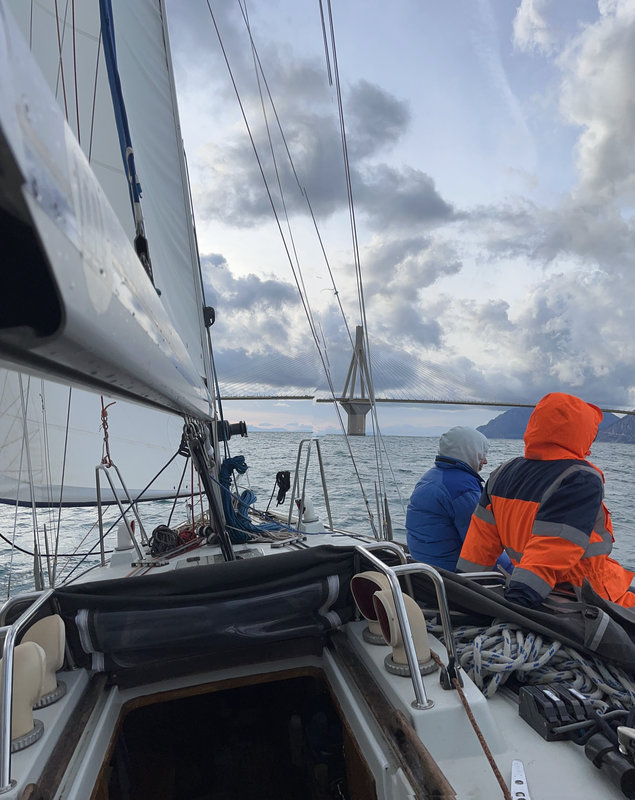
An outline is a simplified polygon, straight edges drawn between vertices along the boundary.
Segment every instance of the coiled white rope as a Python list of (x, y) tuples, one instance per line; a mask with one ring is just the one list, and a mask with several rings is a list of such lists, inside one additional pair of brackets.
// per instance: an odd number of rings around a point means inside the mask
[[(628, 709), (635, 706), (635, 687), (632, 677), (619, 667), (606, 663), (595, 657), (584, 655), (556, 640), (550, 641), (515, 624), (494, 620), (490, 627), (461, 626), (454, 630), (458, 660), (461, 666), (487, 698), (491, 697), (513, 674), (519, 682), (529, 684), (562, 683), (585, 696), (598, 711), (603, 712), (610, 706)], [(428, 629), (442, 640), (440, 626), (428, 624)]]

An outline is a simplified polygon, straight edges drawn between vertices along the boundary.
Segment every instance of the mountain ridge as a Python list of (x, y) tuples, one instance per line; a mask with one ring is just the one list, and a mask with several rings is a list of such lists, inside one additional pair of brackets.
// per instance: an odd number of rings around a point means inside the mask
[[(489, 438), (514, 439), (522, 439), (533, 408), (519, 408), (510, 409), (498, 415), (485, 424), (477, 427), (479, 431)], [(635, 419), (631, 414), (620, 417), (610, 412), (606, 412), (600, 425), (596, 441), (635, 444)]]

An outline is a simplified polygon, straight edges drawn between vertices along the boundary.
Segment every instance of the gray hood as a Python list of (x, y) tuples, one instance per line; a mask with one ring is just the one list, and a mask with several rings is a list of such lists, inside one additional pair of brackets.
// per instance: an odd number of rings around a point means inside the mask
[(489, 443), (485, 435), (473, 428), (462, 426), (455, 426), (442, 435), (439, 441), (438, 455), (459, 460), (463, 462), (478, 472), (481, 461), (485, 459), (489, 448)]

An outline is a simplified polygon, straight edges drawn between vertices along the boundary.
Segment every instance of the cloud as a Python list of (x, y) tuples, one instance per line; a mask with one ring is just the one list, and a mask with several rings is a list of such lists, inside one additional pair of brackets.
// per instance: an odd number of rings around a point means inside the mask
[(352, 87), (347, 97), (345, 113), (350, 154), (353, 160), (360, 159), (375, 155), (379, 149), (387, 145), (394, 145), (404, 133), (410, 123), (411, 117), (408, 105), (380, 87), (362, 79)]
[(635, 133), (635, 100), (632, 89), (632, 77), (635, 71), (635, 2), (625, 0), (621, 2), (601, 3), (601, 17), (597, 22), (586, 27), (564, 52), (561, 59), (563, 74), (560, 108), (565, 120), (582, 129), (577, 146), (577, 166), (580, 177), (579, 192), (583, 201), (590, 197), (596, 202), (600, 198), (607, 202), (625, 201), (631, 203), (635, 200), (635, 154), (632, 144)]
[(353, 184), (354, 197), (360, 209), (368, 215), (380, 230), (387, 225), (406, 227), (413, 225), (432, 225), (451, 220), (454, 215), (453, 207), (444, 200), (437, 191), (433, 179), (425, 173), (412, 167), (405, 167), (398, 169), (383, 164), (356, 171)]
[(267, 310), (278, 311), (286, 305), (298, 305), (298, 290), (289, 283), (272, 278), (265, 279), (253, 274), (236, 278), (229, 269), (224, 257), (217, 254), (210, 254), (202, 257), (201, 262), (207, 299), (211, 302), (223, 301), (235, 313), (246, 310)]
[[(303, 191), (307, 190), (313, 212), (323, 220), (348, 207), (339, 119), (325, 78), (323, 62), (269, 42), (257, 43), (266, 74), (256, 82), (249, 40), (239, 17), (223, 12), (219, 24), (226, 49), (232, 53), (232, 70), (251, 135), (241, 135), (242, 120), (220, 129), (215, 123), (207, 142), (199, 130), (197, 151), (190, 154), (197, 216), (201, 222), (213, 221), (244, 228), (256, 226), (272, 220), (272, 203), (279, 217), (310, 213)], [(351, 82), (344, 92), (343, 107), (356, 206), (374, 226), (420, 224), (434, 224), (453, 215), (453, 207), (440, 196), (430, 175), (409, 167), (395, 168), (380, 160), (408, 131), (412, 120), (409, 104), (377, 84), (365, 79)], [(184, 33), (193, 26), (177, 18), (177, 45), (190, 47), (188, 63), (198, 51), (208, 61), (209, 42), (199, 33)], [(206, 104), (212, 104), (208, 75), (195, 69), (182, 77), (187, 91)], [(228, 96), (222, 92), (216, 105), (204, 108), (205, 114), (222, 121), (227, 114)], [(209, 21), (198, 20), (198, 26), (212, 33)], [(258, 164), (251, 141), (259, 154)], [(217, 74), (220, 66), (218, 62), (212, 74)]]
[[(281, 95), (285, 98), (277, 113), (284, 119), (284, 143), (275, 125), (268, 133), (260, 120), (252, 124), (252, 135), (262, 159), (259, 166), (248, 141), (207, 144), (197, 154), (197, 178), (194, 189), (198, 209), (205, 219), (221, 220), (227, 224), (248, 227), (271, 219), (271, 202), (282, 217), (284, 207), (290, 213), (309, 214), (303, 190), (309, 186), (309, 199), (313, 210), (318, 216), (326, 217), (348, 206), (343, 157), (336, 119), (309, 108), (286, 115), (283, 107), (291, 101), (289, 87), (283, 86)], [(352, 177), (354, 199), (359, 210), (366, 213), (379, 228), (387, 224), (434, 224), (451, 216), (454, 210), (439, 194), (431, 177), (420, 170), (405, 167), (398, 169), (379, 163), (370, 163), (386, 145), (395, 141), (405, 129), (409, 116), (404, 104), (377, 87), (362, 81), (351, 89), (352, 101), (346, 112), (348, 152), (355, 155)], [(275, 162), (272, 157), (269, 136), (274, 143)], [(263, 173), (266, 179), (270, 200), (263, 182)], [(287, 147), (293, 161), (287, 158)]]
[(518, 7), (513, 24), (513, 37), (514, 43), (520, 50), (525, 51), (537, 50), (543, 52), (550, 52), (554, 49), (556, 42), (556, 36), (548, 20), (548, 12), (552, 4), (552, 0), (522, 0)]
[(629, 311), (635, 301), (635, 286), (618, 275), (598, 270), (579, 269), (544, 277), (533, 285), (522, 300), (512, 304), (491, 300), (482, 303), (448, 298), (446, 313), (439, 319), (445, 330), (449, 330), (447, 316), (451, 315), (455, 322), (444, 352), (449, 355), (458, 348), (459, 340), (472, 340), (476, 345), (473, 357), (464, 361), (470, 384), (483, 399), (527, 402), (536, 399), (551, 390), (573, 391), (599, 404), (629, 407), (635, 403), (632, 375), (635, 368), (635, 359), (624, 337), (630, 328)]
[(390, 238), (377, 237), (364, 251), (363, 259), (365, 275), (368, 279), (389, 285), (391, 289), (399, 288), (412, 296), (413, 291), (431, 285), (441, 277), (459, 272), (461, 268), (461, 262), (453, 246), (447, 243), (439, 241), (433, 242), (431, 238), (422, 236)]
[[(412, 135), (418, 109), (374, 81), (351, 79), (345, 88), (344, 103), (356, 217), (363, 229), (361, 250), (365, 303), (378, 388), (399, 396), (476, 397), (485, 401), (530, 402), (555, 389), (574, 390), (595, 403), (634, 405), (635, 358), (627, 346), (634, 334), (628, 309), (633, 307), (635, 288), (628, 274), (635, 250), (632, 212), (635, 184), (635, 107), (631, 86), (635, 65), (635, 2), (601, 2), (591, 14), (592, 3), (568, 4), (522, 0), (505, 44), (499, 38), (501, 16), (488, 18), (486, 45), (478, 54), (488, 68), (486, 99), (505, 106), (506, 116), (491, 114), (483, 129), (507, 119), (509, 138), (498, 136), (490, 161), (483, 161), (484, 186), (479, 204), (467, 208), (461, 194), (447, 194), (448, 185), (415, 149), (397, 150)], [(218, 308), (213, 332), (219, 372), (233, 385), (268, 387), (275, 390), (326, 388), (296, 287), (253, 259), (253, 273), (239, 277), (220, 255), (204, 258), (205, 277)], [(252, 53), (243, 50), (236, 68), (245, 87), (243, 94), (276, 208), (282, 212), (276, 183), (281, 182), (290, 217), (306, 217), (305, 186), (318, 220), (332, 225), (347, 205), (338, 122), (325, 83), (323, 62), (297, 55), (289, 48), (265, 43), (261, 51), (300, 185), (284, 157), (273, 170), (256, 85), (245, 81)], [(198, 219), (259, 231), (272, 212), (252, 150), (235, 126), (224, 126), (197, 151), (194, 189)], [(352, 352), (332, 292), (319, 293), (314, 310), (320, 334), (328, 342), (328, 358), (336, 389), (341, 389)], [(488, 196), (488, 177), (495, 183), (519, 149), (531, 155), (533, 193), (522, 198), (509, 192), (498, 202)], [(338, 250), (333, 258), (340, 299), (348, 311), (356, 308), (357, 292), (350, 251)], [(575, 172), (566, 169), (558, 193), (542, 191), (551, 168), (561, 174), (561, 164), (572, 165), (570, 143), (575, 143)], [(545, 86), (559, 102), (539, 103), (530, 93)], [(271, 109), (267, 110), (276, 151), (284, 152)], [(523, 72), (532, 73), (531, 89), (525, 88)]]

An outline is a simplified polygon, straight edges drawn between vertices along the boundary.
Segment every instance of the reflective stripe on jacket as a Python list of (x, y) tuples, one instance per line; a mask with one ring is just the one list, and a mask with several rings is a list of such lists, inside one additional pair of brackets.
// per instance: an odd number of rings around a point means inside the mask
[[(532, 452), (532, 458), (517, 458), (505, 463), (490, 475), (470, 524), (457, 566), (462, 571), (480, 571), (492, 568), (502, 545), (515, 565), (511, 580), (524, 585), (543, 598), (560, 582), (581, 586), (585, 577), (600, 596), (627, 606), (635, 605), (635, 594), (627, 591), (634, 575), (609, 557), (613, 541), (613, 532), (609, 513), (603, 502), (603, 477), (600, 471), (583, 458), (597, 431), (597, 416), (571, 402), (562, 409), (562, 399), (569, 395), (549, 395), (537, 407), (525, 434), (526, 452)], [(568, 440), (562, 417), (568, 413), (575, 429)], [(549, 427), (557, 410), (558, 428)], [(579, 405), (584, 402), (572, 397)]]

